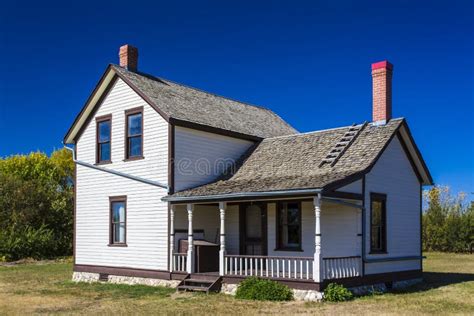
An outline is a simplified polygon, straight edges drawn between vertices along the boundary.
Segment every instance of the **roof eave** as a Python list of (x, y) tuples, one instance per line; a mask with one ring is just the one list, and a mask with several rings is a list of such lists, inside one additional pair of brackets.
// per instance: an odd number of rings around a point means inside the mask
[(93, 92), (89, 96), (78, 115), (75, 118), (73, 122), (65, 135), (63, 139), (63, 143), (68, 144), (74, 144), (76, 138), (76, 134), (79, 132), (80, 128), (78, 125), (79, 121), (82, 119), (83, 115), (86, 111), (92, 101), (97, 101), (100, 96), (100, 91), (104, 84), (108, 83), (112, 78), (109, 73), (112, 69), (112, 65), (109, 64), (94, 88)]
[(197, 202), (224, 201), (228, 201), (246, 199), (260, 199), (264, 198), (297, 196), (306, 195), (317, 194), (322, 192), (322, 188), (312, 188), (310, 189), (301, 189), (285, 190), (273, 191), (251, 192), (244, 192), (223, 194), (213, 195), (189, 196), (166, 196), (162, 198), (162, 201), (169, 202), (175, 204)]

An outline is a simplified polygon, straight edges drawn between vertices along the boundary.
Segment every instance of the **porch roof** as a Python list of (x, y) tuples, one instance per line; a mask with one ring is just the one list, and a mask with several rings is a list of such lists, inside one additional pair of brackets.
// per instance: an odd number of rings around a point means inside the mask
[[(241, 158), (240, 166), (235, 173), (222, 177), (215, 182), (172, 194), (162, 199), (169, 201), (178, 201), (208, 198), (234, 199), (246, 196), (254, 196), (278, 195), (282, 193), (295, 195), (333, 189), (356, 180), (371, 169), (388, 144), (402, 127), (408, 130), (404, 119), (392, 119), (387, 124), (378, 126), (370, 124), (363, 128), (361, 132), (340, 158), (335, 165), (325, 164), (319, 167), (320, 163), (326, 156), (332, 148), (350, 128), (350, 126), (340, 128), (265, 139)], [(426, 181), (431, 181), (429, 174)]]

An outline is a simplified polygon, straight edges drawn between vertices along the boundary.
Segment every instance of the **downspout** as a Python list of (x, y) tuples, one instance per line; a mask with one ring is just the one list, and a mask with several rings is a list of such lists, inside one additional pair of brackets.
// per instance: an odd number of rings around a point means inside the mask
[(135, 176), (125, 173), (110, 169), (101, 167), (85, 162), (76, 159), (76, 155), (74, 149), (71, 148), (67, 146), (63, 143), (64, 148), (72, 152), (72, 154), (73, 162), (79, 165), (93, 169), (112, 174), (132, 180), (159, 187), (169, 190), (168, 186), (159, 182)]

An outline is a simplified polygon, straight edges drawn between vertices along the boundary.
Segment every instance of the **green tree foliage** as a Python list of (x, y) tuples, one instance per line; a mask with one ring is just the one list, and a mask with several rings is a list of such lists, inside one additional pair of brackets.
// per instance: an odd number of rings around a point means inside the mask
[(0, 257), (9, 260), (15, 260), (26, 257), (44, 258), (71, 254), (72, 246), (73, 202), (73, 183), (74, 165), (70, 152), (64, 149), (54, 151), (50, 157), (43, 153), (37, 152), (26, 155), (17, 155), (0, 159)]
[(474, 205), (465, 203), (465, 194), (461, 193), (454, 197), (450, 192), (449, 187), (443, 186), (436, 186), (424, 192), (424, 197), (427, 202), (428, 206), (423, 215), (423, 249), (431, 251), (460, 252), (470, 251), (474, 243)]

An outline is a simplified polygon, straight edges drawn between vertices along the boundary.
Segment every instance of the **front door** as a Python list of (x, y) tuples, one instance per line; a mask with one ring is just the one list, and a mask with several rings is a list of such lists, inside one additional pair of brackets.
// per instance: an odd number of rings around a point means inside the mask
[(267, 214), (266, 203), (244, 203), (240, 205), (240, 253), (243, 255), (250, 255), (263, 256), (267, 255)]

